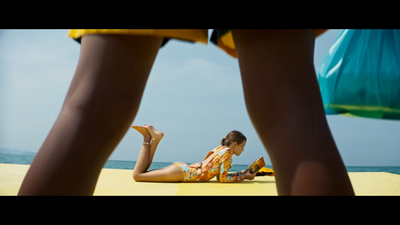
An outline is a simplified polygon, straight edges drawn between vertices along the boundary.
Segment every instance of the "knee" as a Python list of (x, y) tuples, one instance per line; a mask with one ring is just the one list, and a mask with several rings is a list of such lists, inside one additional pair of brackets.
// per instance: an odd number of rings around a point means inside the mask
[(133, 179), (137, 182), (141, 182), (142, 180), (140, 174), (136, 173), (133, 173)]

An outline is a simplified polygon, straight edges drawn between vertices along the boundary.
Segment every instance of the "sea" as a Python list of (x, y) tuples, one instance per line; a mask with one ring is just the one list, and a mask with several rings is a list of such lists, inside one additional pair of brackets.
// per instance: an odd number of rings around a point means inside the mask
[[(346, 166), (347, 172), (384, 172), (396, 174), (400, 175), (400, 166)], [(7, 153), (5, 154), (0, 154), (0, 163), (30, 165), (36, 155), (13, 154)], [(104, 168), (111, 169), (126, 169), (131, 170), (135, 167), (136, 161), (111, 160), (108, 160), (104, 166)], [(170, 165), (174, 162), (153, 162), (149, 169), (149, 170), (162, 168)], [(248, 165), (234, 164), (230, 170), (230, 172), (238, 172), (247, 169)], [(265, 167), (273, 169), (273, 168), (270, 164)], [(185, 163), (190, 164), (193, 162), (186, 162)]]

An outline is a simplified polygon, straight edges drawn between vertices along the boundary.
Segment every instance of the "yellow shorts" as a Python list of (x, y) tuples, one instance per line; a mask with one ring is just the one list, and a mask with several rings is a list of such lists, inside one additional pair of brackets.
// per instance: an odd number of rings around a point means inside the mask
[[(184, 41), (194, 42), (198, 42), (206, 44), (208, 43), (208, 29), (74, 29), (70, 30), (68, 36), (76, 40), (80, 43), (80, 40), (83, 35), (90, 34), (113, 34), (136, 35), (147, 35), (163, 37), (164, 39), (163, 43), (161, 47), (165, 45), (169, 39), (176, 39)], [(237, 58), (237, 54), (233, 39), (232, 34), (230, 29), (214, 29), (210, 41), (223, 50), (232, 57)], [(317, 29), (316, 32), (316, 38), (327, 30), (328, 29)]]

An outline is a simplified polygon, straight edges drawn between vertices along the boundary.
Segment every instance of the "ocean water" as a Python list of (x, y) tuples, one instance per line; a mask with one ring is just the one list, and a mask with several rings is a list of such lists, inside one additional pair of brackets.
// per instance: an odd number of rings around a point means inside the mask
[[(400, 175), (400, 166), (347, 166), (346, 168), (348, 172), (386, 172)], [(5, 154), (0, 154), (0, 163), (19, 164), (30, 165), (33, 160), (35, 156), (29, 155)], [(124, 169), (133, 170), (133, 169), (137, 161), (108, 160), (103, 168), (116, 169)], [(168, 166), (172, 164), (172, 162), (153, 162), (149, 169), (149, 170), (162, 168)], [(232, 168), (229, 170), (232, 172), (237, 172), (246, 169), (248, 165), (233, 164)], [(274, 168), (270, 165), (265, 166), (272, 169)], [(194, 162), (184, 162), (189, 164)]]

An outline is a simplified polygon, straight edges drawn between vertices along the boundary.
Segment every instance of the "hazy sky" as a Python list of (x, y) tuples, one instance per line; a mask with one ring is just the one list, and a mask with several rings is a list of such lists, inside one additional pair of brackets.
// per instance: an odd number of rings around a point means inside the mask
[[(160, 50), (146, 87), (138, 113), (133, 124), (152, 124), (165, 134), (154, 157), (154, 161), (163, 162), (183, 161), (189, 163), (201, 161), (208, 151), (219, 145), (222, 138), (232, 130), (238, 130), (245, 134), (248, 139), (245, 150), (240, 157), (233, 157), (235, 164), (249, 164), (262, 155), (270, 165), (269, 158), (249, 119), (245, 106), (239, 70), (237, 61), (212, 44), (192, 44), (173, 40)], [(37, 152), (51, 128), (59, 113), (77, 64), (81, 46), (67, 36), (68, 30), (0, 30), (0, 148), (6, 148)], [(400, 121), (355, 118), (337, 115), (327, 117), (332, 132), (346, 166), (400, 166)], [(131, 128), (109, 159), (122, 160), (137, 160), (143, 137)], [(341, 30), (331, 30), (316, 39), (315, 56), (315, 66), (317, 71), (326, 53)]]

